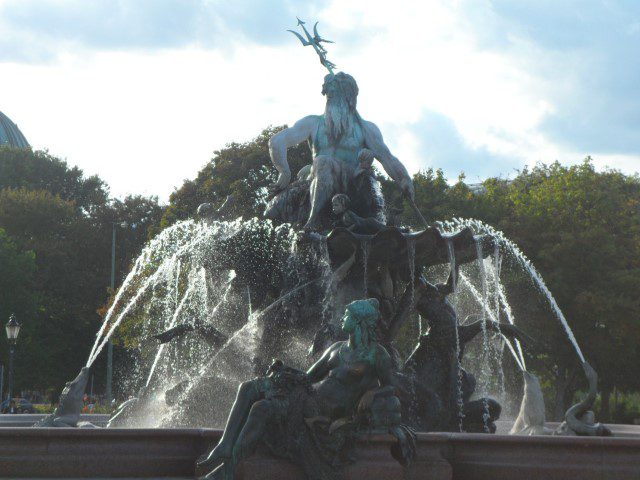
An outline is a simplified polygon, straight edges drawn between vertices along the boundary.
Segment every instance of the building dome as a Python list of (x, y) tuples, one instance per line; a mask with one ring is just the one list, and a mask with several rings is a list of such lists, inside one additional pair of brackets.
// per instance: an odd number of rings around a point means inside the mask
[(11, 146), (19, 148), (29, 148), (30, 146), (26, 139), (15, 123), (12, 122), (7, 116), (0, 112), (0, 146)]

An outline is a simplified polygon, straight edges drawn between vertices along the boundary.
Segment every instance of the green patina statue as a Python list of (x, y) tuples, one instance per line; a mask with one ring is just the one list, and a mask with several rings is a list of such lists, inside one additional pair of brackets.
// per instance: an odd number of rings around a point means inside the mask
[(252, 454), (259, 443), (263, 442), (275, 455), (290, 459), (301, 466), (310, 480), (340, 479), (340, 467), (350, 461), (354, 435), (363, 429), (389, 431), (399, 440), (391, 452), (401, 463), (406, 464), (412, 459), (415, 446), (412, 432), (401, 425), (400, 403), (395, 394), (394, 375), (391, 359), (385, 348), (377, 342), (377, 330), (380, 317), (378, 301), (374, 299), (356, 300), (346, 307), (342, 327), (349, 339), (335, 343), (327, 349), (319, 360), (305, 372), (287, 367), (276, 359), (265, 376), (241, 383), (220, 442), (209, 454), (200, 458), (197, 466), (213, 470), (203, 478), (232, 480), (238, 462)]
[[(357, 111), (358, 85), (352, 76), (343, 72), (334, 73), (335, 64), (326, 59), (327, 53), (322, 43), (328, 41), (317, 34), (317, 23), (313, 36), (307, 31), (303, 21), (298, 20), (305, 37), (293, 31), (304, 46), (312, 46), (329, 72), (324, 78), (322, 93), (327, 99), (324, 115), (308, 115), (272, 136), (269, 142), (271, 160), (279, 175), (277, 181), (269, 188), (274, 198), (265, 213), (268, 218), (278, 218), (288, 222), (300, 220), (298, 215), (291, 215), (292, 204), (308, 202), (308, 213), (304, 227), (308, 230), (321, 230), (323, 212), (335, 194), (353, 193), (355, 179), (359, 171), (359, 153), (365, 150), (370, 154), (369, 165), (374, 158), (379, 161), (386, 172), (399, 186), (406, 197), (412, 202), (415, 194), (412, 181), (404, 165), (389, 150), (378, 127), (372, 122), (364, 120)], [(304, 191), (307, 185), (301, 188), (299, 182), (290, 183), (292, 176), (287, 158), (287, 149), (306, 141), (312, 149), (313, 160), (307, 178), (308, 192)]]

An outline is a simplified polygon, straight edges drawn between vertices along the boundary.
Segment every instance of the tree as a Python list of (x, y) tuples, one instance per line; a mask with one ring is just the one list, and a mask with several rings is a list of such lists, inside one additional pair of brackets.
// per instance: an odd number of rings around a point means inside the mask
[[(64, 382), (74, 377), (84, 364), (102, 320), (97, 311), (107, 302), (111, 262), (111, 236), (113, 222), (127, 222), (127, 228), (118, 227), (116, 282), (124, 276), (130, 264), (159, 223), (163, 211), (155, 198), (132, 196), (119, 200), (109, 200), (106, 185), (97, 177), (85, 177), (80, 169), (68, 167), (66, 163), (44, 152), (6, 148), (0, 148), (0, 226), (10, 238), (18, 252), (32, 255), (34, 267), (31, 278), (31, 290), (39, 305), (21, 319), (25, 335), (21, 334), (21, 352), (30, 351), (27, 362), (17, 364), (26, 371), (16, 376), (21, 385), (44, 390), (52, 387), (59, 391)], [(21, 282), (14, 270), (5, 274), (3, 268), (3, 277), (10, 285)], [(98, 389), (104, 376), (102, 359), (95, 369)], [(30, 337), (34, 347), (29, 351), (26, 343)]]
[[(29, 320), (35, 317), (39, 311), (38, 297), (34, 291), (33, 278), (35, 270), (35, 254), (31, 251), (21, 252), (15, 242), (4, 230), (0, 228), (0, 317), (5, 323), (11, 314), (15, 314), (18, 319), (24, 326), (19, 336), (20, 346), (18, 352), (19, 360), (16, 364), (16, 382), (15, 387), (19, 388), (22, 385), (30, 385), (31, 376), (28, 367), (32, 355), (37, 354), (41, 342), (34, 326)], [(8, 358), (8, 344), (3, 340), (0, 344), (0, 356), (3, 360)]]
[[(165, 210), (154, 197), (129, 196), (123, 200), (109, 199), (107, 186), (97, 177), (85, 177), (81, 170), (45, 152), (0, 147), (0, 257), (2, 272), (0, 314), (7, 316), (10, 308), (22, 317), (24, 331), (21, 340), (28, 363), (18, 365), (26, 370), (17, 375), (32, 387), (59, 387), (83, 365), (102, 319), (97, 310), (108, 304), (112, 223), (126, 221), (128, 228), (118, 227), (116, 279), (122, 279), (145, 242), (162, 228), (195, 215), (198, 205), (208, 201), (218, 208), (230, 194), (234, 200), (234, 215), (249, 218), (262, 214), (267, 195), (266, 187), (277, 178), (269, 158), (268, 139), (282, 127), (270, 127), (250, 142), (230, 144), (218, 151), (193, 180), (187, 180), (172, 195)], [(600, 374), (605, 415), (610, 391), (636, 391), (640, 389), (640, 300), (640, 179), (614, 170), (596, 171), (589, 157), (580, 165), (568, 167), (555, 163), (522, 170), (512, 181), (492, 177), (483, 182), (482, 191), (471, 191), (462, 174), (455, 183), (448, 182), (441, 170), (430, 169), (414, 175), (417, 206), (430, 223), (455, 217), (474, 217), (504, 231), (537, 266), (566, 316), (586, 356)], [(525, 331), (549, 345), (549, 351), (530, 360), (530, 365), (552, 389), (555, 416), (564, 412), (580, 385), (580, 369), (566, 336), (543, 297), (533, 292), (529, 279), (515, 268), (504, 274), (513, 308)], [(393, 181), (379, 174), (387, 204), (387, 215), (393, 224), (422, 226)], [(287, 152), (293, 175), (312, 161), (309, 147), (303, 144)]]
[[(536, 265), (566, 316), (587, 358), (600, 373), (605, 399), (614, 386), (624, 391), (640, 389), (639, 372), (628, 375), (630, 359), (639, 366), (640, 306), (636, 292), (640, 286), (640, 214), (640, 181), (637, 175), (629, 176), (614, 170), (596, 171), (589, 157), (582, 164), (568, 168), (556, 163), (523, 170), (511, 181), (500, 178), (490, 178), (483, 182), (481, 191), (474, 192), (464, 182), (464, 173), (451, 185), (440, 170), (427, 169), (414, 176), (417, 206), (429, 223), (454, 217), (477, 218), (506, 233)], [(217, 207), (232, 193), (236, 202), (236, 213), (245, 218), (260, 215), (264, 203), (265, 187), (276, 178), (268, 156), (267, 140), (278, 128), (264, 130), (254, 141), (243, 144), (232, 144), (219, 151), (194, 180), (188, 180), (172, 195), (161, 226), (192, 216), (200, 202), (211, 202)], [(544, 298), (538, 293), (534, 294), (528, 278), (515, 270), (505, 277), (517, 316), (528, 331), (544, 340), (551, 350), (533, 362), (543, 376), (543, 383), (554, 384), (555, 417), (563, 413), (581, 384), (580, 366), (564, 332)], [(383, 175), (378, 175), (387, 202), (387, 216), (391, 224), (423, 227), (395, 184)], [(302, 145), (288, 151), (293, 173), (311, 161), (308, 146)]]
[[(512, 236), (528, 254), (541, 271), (568, 319), (587, 358), (599, 372), (603, 398), (607, 399), (614, 386), (626, 391), (639, 388), (638, 375), (638, 353), (637, 346), (640, 341), (640, 303), (636, 292), (640, 289), (640, 217), (637, 210), (640, 205), (640, 179), (636, 176), (628, 176), (614, 170), (596, 171), (588, 157), (583, 164), (565, 168), (557, 162), (549, 166), (543, 165), (521, 173), (509, 188), (508, 193), (512, 213), (503, 223), (505, 231), (513, 231)], [(562, 349), (564, 332), (552, 341), (558, 348), (558, 381), (568, 389), (565, 394), (557, 393), (565, 402), (556, 412), (557, 417), (572, 399), (573, 393), (567, 382), (575, 365), (575, 356), (569, 347)]]
[(46, 151), (34, 151), (25, 149), (4, 146), (0, 148), (0, 190), (7, 188), (35, 190), (44, 190), (65, 200), (74, 201), (75, 207), (88, 213), (97, 207), (106, 204), (108, 197), (108, 190), (105, 183), (97, 176), (84, 177), (83, 172), (77, 167), (70, 168), (67, 163), (51, 155)]
[[(198, 174), (195, 180), (186, 180), (180, 188), (172, 193), (169, 204), (161, 222), (162, 229), (176, 221), (194, 216), (197, 208), (201, 203), (210, 202), (217, 208), (224, 202), (228, 195), (233, 195), (235, 214), (246, 219), (261, 215), (264, 209), (267, 194), (266, 187), (275, 181), (277, 173), (270, 160), (268, 146), (269, 138), (284, 127), (271, 127), (266, 129), (257, 137), (251, 141), (242, 144), (236, 143), (229, 144), (223, 149), (214, 152), (214, 157)], [(311, 154), (308, 145), (303, 144), (288, 150), (288, 159), (292, 173), (296, 175), (300, 168), (312, 162)]]
[[(44, 190), (36, 191), (22, 188), (0, 190), (0, 225), (14, 238), (21, 249), (33, 251), (35, 255), (34, 287), (40, 298), (40, 308), (35, 318), (23, 319), (26, 328), (33, 324), (38, 335), (46, 345), (40, 354), (31, 357), (32, 387), (43, 388), (52, 385), (59, 386), (74, 376), (85, 360), (99, 319), (94, 311), (105, 297), (109, 248), (102, 247), (89, 219), (77, 210), (74, 204)], [(101, 265), (96, 250), (103, 250), (104, 266)]]
[(112, 232), (113, 225), (116, 224), (116, 279), (121, 280), (126, 276), (131, 263), (138, 255), (143, 245), (160, 231), (159, 226), (165, 209), (159, 205), (157, 197), (146, 197), (138, 195), (128, 195), (123, 200), (114, 199), (98, 210), (92, 216), (92, 221), (99, 237), (106, 247), (111, 248)]

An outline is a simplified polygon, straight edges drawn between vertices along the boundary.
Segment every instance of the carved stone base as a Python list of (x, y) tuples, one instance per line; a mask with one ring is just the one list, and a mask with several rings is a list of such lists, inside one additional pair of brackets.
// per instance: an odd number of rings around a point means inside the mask
[[(474, 434), (418, 434), (416, 462), (405, 472), (389, 453), (393, 438), (385, 435), (370, 436), (357, 444), (358, 462), (345, 470), (346, 480), (445, 480), (510, 479), (543, 480), (640, 479), (640, 431), (636, 438), (557, 437), (526, 437)], [(214, 430), (186, 429), (96, 429), (90, 430), (59, 428), (1, 428), (0, 433), (0, 478), (192, 478), (195, 474), (194, 464), (196, 457), (218, 441), (221, 432)], [(298, 468), (287, 461), (274, 459), (263, 452), (259, 452), (239, 466), (238, 480), (303, 480), (304, 476)]]
[[(391, 436), (383, 435), (374, 435), (362, 440), (356, 447), (356, 463), (345, 468), (344, 480), (388, 479), (409, 480), (452, 480), (452, 468), (449, 462), (443, 456), (447, 447), (447, 436), (430, 435), (429, 441), (418, 442), (416, 460), (406, 471), (391, 455), (389, 450), (394, 440)], [(286, 480), (300, 480), (305, 478), (303, 471), (296, 466), (288, 462), (272, 458), (264, 451), (260, 451), (239, 466), (237, 480), (271, 479)]]

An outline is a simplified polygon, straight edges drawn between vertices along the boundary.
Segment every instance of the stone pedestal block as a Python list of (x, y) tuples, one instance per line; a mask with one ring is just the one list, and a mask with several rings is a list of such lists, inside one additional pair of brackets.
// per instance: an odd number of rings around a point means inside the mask
[[(640, 479), (640, 438), (530, 437), (470, 434), (432, 433), (418, 434), (416, 459), (408, 469), (404, 469), (391, 457), (390, 450), (394, 438), (384, 435), (365, 436), (356, 444), (357, 462), (345, 469), (345, 480), (476, 480), (480, 479), (503, 480), (569, 480)], [(1, 428), (0, 433), (0, 478), (192, 478), (197, 473), (194, 467), (196, 458), (218, 442), (221, 431), (205, 429), (129, 429)], [(273, 458), (263, 449), (239, 465), (238, 480), (304, 480), (304, 474), (298, 467), (284, 460)]]

